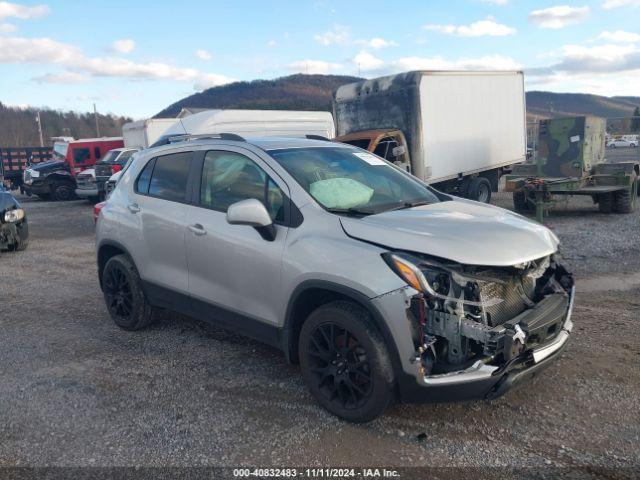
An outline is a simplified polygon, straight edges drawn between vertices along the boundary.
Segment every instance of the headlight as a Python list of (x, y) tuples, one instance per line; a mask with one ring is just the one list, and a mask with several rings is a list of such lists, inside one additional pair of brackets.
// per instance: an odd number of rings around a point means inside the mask
[(40, 176), (40, 172), (39, 171), (31, 170), (29, 172), (32, 178), (38, 178)]
[(25, 215), (23, 209), (17, 208), (19, 209), (15, 209), (11, 210), (5, 212), (4, 217), (4, 222), (7, 223), (14, 223), (19, 221), (23, 219)]
[(415, 259), (409, 256), (395, 253), (384, 253), (383, 257), (392, 270), (410, 286), (416, 290), (424, 293), (431, 297), (443, 300), (451, 300), (464, 305), (483, 307), (490, 307), (500, 303), (504, 300), (500, 298), (491, 298), (471, 299), (467, 297), (467, 292), (478, 288), (484, 281), (453, 271), (449, 271), (445, 268), (432, 265), (420, 265), (420, 259)]

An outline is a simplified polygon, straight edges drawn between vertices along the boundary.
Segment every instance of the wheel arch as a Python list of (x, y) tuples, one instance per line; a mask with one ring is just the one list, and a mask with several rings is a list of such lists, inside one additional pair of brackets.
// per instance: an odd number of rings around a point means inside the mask
[(322, 305), (337, 300), (345, 300), (353, 302), (366, 310), (370, 315), (372, 321), (382, 336), (390, 354), (394, 371), (400, 372), (400, 360), (398, 351), (389, 328), (380, 312), (366, 295), (352, 288), (332, 282), (321, 280), (306, 280), (296, 287), (289, 301), (285, 316), (285, 321), (281, 335), (282, 348), (288, 361), (295, 364), (299, 363), (298, 352), (298, 339), (303, 325), (310, 313)]
[(135, 265), (131, 256), (126, 248), (118, 242), (110, 240), (101, 242), (97, 250), (97, 258), (98, 276), (101, 289), (102, 287), (102, 275), (105, 266), (109, 259), (117, 255), (123, 254), (129, 257)]

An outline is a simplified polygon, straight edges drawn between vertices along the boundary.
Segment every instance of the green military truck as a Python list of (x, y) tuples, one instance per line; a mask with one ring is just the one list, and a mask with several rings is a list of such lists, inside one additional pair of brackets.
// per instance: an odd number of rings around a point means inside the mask
[(555, 195), (589, 195), (602, 213), (629, 213), (634, 210), (638, 191), (638, 176), (640, 176), (640, 163), (636, 161), (608, 163), (605, 158), (606, 119), (592, 117), (574, 117), (542, 120), (539, 125), (538, 142), (538, 151), (531, 162), (513, 166), (511, 174), (505, 176), (505, 190), (512, 192), (515, 210), (521, 212), (536, 212), (537, 221), (542, 221), (544, 212), (553, 205)]

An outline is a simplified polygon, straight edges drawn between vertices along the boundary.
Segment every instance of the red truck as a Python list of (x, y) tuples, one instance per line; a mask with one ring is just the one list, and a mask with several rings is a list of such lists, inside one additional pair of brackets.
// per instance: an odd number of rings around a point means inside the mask
[(75, 198), (76, 180), (76, 174), (91, 167), (109, 151), (116, 148), (120, 148), (124, 146), (122, 137), (82, 139), (68, 142), (55, 142), (53, 149), (53, 158), (49, 161), (30, 166), (24, 170), (24, 180), (22, 188), (29, 195), (34, 194), (44, 199), (67, 200)]

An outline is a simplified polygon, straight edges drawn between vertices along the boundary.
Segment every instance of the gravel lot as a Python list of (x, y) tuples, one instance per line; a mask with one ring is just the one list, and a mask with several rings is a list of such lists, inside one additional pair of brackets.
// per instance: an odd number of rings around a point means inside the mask
[[(0, 255), (0, 466), (190, 466), (195, 465), (320, 466), (497, 466), (544, 468), (604, 467), (628, 477), (640, 472), (640, 343), (638, 336), (640, 277), (640, 212), (625, 216), (599, 214), (589, 200), (577, 199), (555, 207), (547, 221), (563, 242), (563, 255), (578, 279), (574, 335), (563, 356), (532, 383), (497, 400), (441, 405), (402, 405), (393, 407), (384, 417), (362, 427), (344, 423), (319, 408), (304, 387), (298, 368), (287, 364), (280, 352), (247, 339), (177, 315), (166, 314), (158, 324), (134, 334), (117, 329), (106, 312), (96, 278), (92, 208), (84, 202), (53, 203), (20, 197), (29, 216), (32, 243), (25, 252)], [(511, 206), (510, 196), (499, 194), (494, 201), (501, 206)]]

